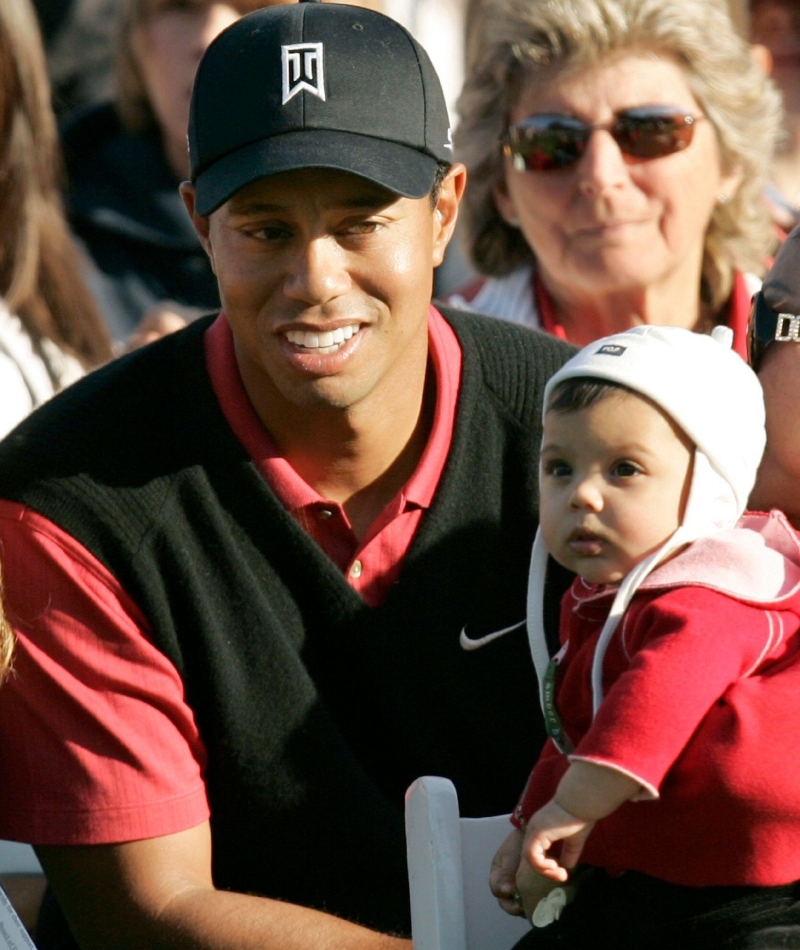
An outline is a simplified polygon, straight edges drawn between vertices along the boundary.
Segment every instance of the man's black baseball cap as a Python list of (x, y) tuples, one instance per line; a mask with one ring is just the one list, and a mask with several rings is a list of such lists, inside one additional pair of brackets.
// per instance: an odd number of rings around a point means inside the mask
[(318, 167), (345, 170), (379, 184), (399, 195), (420, 199), (431, 191), (438, 163), (452, 163), (452, 145), (447, 110), (440, 82), (426, 52), (400, 24), (385, 15), (357, 6), (302, 0), (298, 3), (268, 7), (248, 14), (229, 27), (209, 46), (199, 66), (194, 85), (189, 122), (189, 153), (198, 214), (208, 215), (243, 187), (264, 176), (301, 168)]

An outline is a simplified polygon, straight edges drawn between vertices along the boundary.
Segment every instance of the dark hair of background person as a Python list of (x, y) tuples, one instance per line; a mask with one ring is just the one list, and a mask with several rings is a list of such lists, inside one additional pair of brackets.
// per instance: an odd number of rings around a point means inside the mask
[(75, 356), (88, 368), (106, 360), (112, 356), (110, 341), (92, 297), (83, 280), (81, 259), (66, 225), (60, 194), (61, 161), (42, 45), (35, 16), (27, 0), (0, 3), (0, 213), (0, 291), (10, 311), (16, 314), (33, 340), (48, 339)]

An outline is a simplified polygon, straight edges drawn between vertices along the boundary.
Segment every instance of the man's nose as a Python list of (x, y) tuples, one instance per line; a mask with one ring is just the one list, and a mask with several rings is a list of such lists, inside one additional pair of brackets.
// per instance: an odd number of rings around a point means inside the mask
[(284, 290), (287, 297), (311, 305), (321, 305), (348, 291), (351, 284), (347, 266), (347, 254), (334, 238), (328, 235), (301, 242), (291, 259), (285, 279)]

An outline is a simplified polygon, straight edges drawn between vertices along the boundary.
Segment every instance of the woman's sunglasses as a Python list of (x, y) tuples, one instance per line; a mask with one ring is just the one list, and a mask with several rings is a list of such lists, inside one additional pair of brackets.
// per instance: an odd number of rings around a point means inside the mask
[(660, 158), (687, 148), (692, 140), (695, 123), (703, 117), (689, 114), (674, 106), (648, 105), (620, 110), (611, 124), (589, 125), (570, 115), (553, 113), (535, 114), (509, 128), (501, 140), (504, 151), (517, 171), (552, 171), (568, 168), (578, 162), (585, 151), (593, 131), (604, 130), (611, 134), (621, 151), (627, 157), (640, 160)]
[(758, 371), (766, 349), (772, 342), (789, 342), (800, 343), (800, 315), (774, 311), (767, 303), (762, 292), (758, 291), (753, 297), (748, 325), (747, 338), (748, 360), (753, 370)]

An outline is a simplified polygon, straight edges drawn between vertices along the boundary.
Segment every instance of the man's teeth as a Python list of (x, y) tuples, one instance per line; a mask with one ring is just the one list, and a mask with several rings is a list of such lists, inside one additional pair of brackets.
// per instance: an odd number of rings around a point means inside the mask
[(298, 330), (294, 331), (288, 331), (285, 335), (289, 342), (304, 349), (315, 350), (321, 354), (334, 352), (355, 335), (360, 329), (359, 325), (351, 325), (320, 333), (316, 333)]

